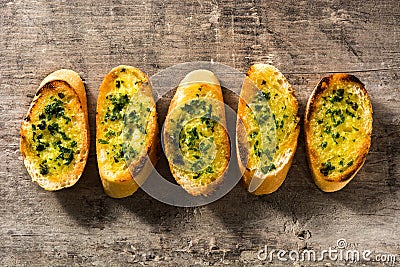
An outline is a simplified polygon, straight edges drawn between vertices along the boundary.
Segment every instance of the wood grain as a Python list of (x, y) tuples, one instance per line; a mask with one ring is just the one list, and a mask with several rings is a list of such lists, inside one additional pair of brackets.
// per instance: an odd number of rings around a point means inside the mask
[[(0, 265), (126, 265), (131, 263), (139, 265), (261, 265), (269, 262), (257, 260), (257, 251), (266, 245), (276, 249), (327, 249), (336, 245), (337, 239), (344, 238), (353, 248), (374, 250), (378, 253), (396, 254), (400, 263), (400, 150), (399, 127), (400, 123), (399, 88), (400, 62), (400, 2), (396, 0), (378, 1), (275, 1), (202, 1), (99, 1), (1, 1), (0, 62), (0, 163), (0, 215)], [(103, 192), (97, 170), (94, 144), (84, 175), (73, 188), (55, 192), (46, 192), (31, 182), (19, 153), (19, 128), (37, 87), (46, 75), (59, 68), (70, 68), (78, 72), (85, 81), (88, 95), (91, 131), (94, 137), (95, 109), (98, 90), (104, 75), (112, 68), (120, 64), (128, 64), (142, 69), (151, 76), (162, 69), (179, 63), (199, 60), (221, 62), (244, 72), (255, 62), (272, 63), (282, 71), (295, 89), (302, 116), (309, 95), (319, 80), (328, 73), (345, 72), (355, 74), (364, 83), (371, 96), (374, 112), (372, 146), (365, 165), (352, 182), (342, 190), (333, 194), (322, 193), (313, 183), (307, 166), (302, 133), (292, 167), (282, 187), (273, 195), (254, 197), (238, 186), (222, 199), (209, 205), (196, 208), (177, 208), (160, 203), (140, 190), (131, 197), (120, 200), (109, 199)], [(304, 265), (345, 264), (327, 261)]]

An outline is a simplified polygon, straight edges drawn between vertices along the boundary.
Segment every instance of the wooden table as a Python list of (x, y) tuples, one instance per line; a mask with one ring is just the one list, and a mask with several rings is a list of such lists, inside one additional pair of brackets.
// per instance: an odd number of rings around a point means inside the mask
[[(267, 245), (269, 249), (296, 250), (313, 249), (318, 252), (336, 246), (338, 239), (346, 239), (349, 249), (373, 250), (373, 254), (394, 254), (400, 264), (400, 142), (399, 135), (400, 113), (399, 101), (400, 49), (400, 2), (396, 0), (380, 1), (202, 1), (99, 1), (1, 1), (0, 62), (0, 151), (0, 200), (0, 265), (125, 265), (132, 263), (139, 265), (262, 265), (270, 262), (257, 259), (257, 253)], [(304, 153), (304, 135), (300, 135), (298, 150), (287, 178), (282, 187), (272, 195), (257, 197), (249, 194), (239, 185), (223, 198), (206, 206), (191, 208), (178, 208), (161, 203), (140, 190), (131, 197), (119, 200), (109, 198), (103, 193), (96, 165), (95, 144), (91, 145), (90, 156), (84, 174), (74, 187), (56, 192), (46, 192), (31, 182), (19, 152), (19, 130), (21, 121), (41, 80), (49, 73), (60, 68), (70, 68), (78, 72), (86, 82), (92, 138), (95, 133), (95, 108), (99, 86), (104, 76), (112, 67), (122, 64), (135, 66), (152, 75), (165, 68), (183, 62), (200, 60), (220, 62), (245, 72), (252, 63), (261, 62), (274, 64), (283, 72), (295, 89), (300, 105), (300, 115), (304, 114), (305, 105), (313, 88), (322, 77), (332, 72), (346, 72), (354, 74), (364, 82), (371, 96), (374, 112), (372, 146), (364, 166), (354, 180), (341, 191), (331, 194), (322, 193), (312, 182)], [(297, 265), (343, 265), (348, 262), (326, 260), (317, 262), (285, 262)], [(275, 254), (273, 261), (276, 265), (282, 264)]]

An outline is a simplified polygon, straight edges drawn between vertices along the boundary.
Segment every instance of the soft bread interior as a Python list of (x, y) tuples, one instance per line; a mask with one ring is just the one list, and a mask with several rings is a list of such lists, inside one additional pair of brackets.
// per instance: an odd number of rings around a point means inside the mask
[(182, 116), (189, 116), (184, 109), (186, 105), (191, 106), (194, 101), (200, 103), (204, 102), (208, 104), (213, 103), (213, 113), (219, 120), (215, 127), (215, 132), (211, 133), (200, 118), (187, 121), (182, 129), (179, 139), (183, 136), (187, 136), (191, 130), (196, 129), (203, 134), (207, 137), (213, 136), (217, 146), (217, 150), (215, 158), (211, 165), (209, 165), (213, 172), (207, 173), (204, 171), (194, 171), (175, 164), (173, 158), (181, 148), (169, 148), (168, 143), (164, 142), (166, 154), (170, 164), (171, 173), (180, 185), (189, 193), (193, 195), (207, 195), (214, 191), (215, 187), (221, 183), (229, 161), (230, 155), (229, 139), (224, 125), (226, 124), (223, 102), (222, 92), (219, 81), (213, 72), (201, 69), (188, 73), (182, 80), (179, 85), (169, 108), (168, 114), (164, 130), (164, 141), (170, 139), (172, 133), (176, 131), (173, 121)]

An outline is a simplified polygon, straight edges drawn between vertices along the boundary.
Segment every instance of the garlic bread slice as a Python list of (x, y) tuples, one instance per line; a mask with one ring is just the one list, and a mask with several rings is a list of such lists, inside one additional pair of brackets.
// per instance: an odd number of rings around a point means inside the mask
[(114, 198), (122, 198), (133, 194), (150, 173), (157, 160), (158, 130), (157, 117), (153, 95), (147, 75), (138, 69), (130, 66), (121, 65), (111, 70), (105, 77), (100, 87), (97, 104), (96, 125), (96, 149), (98, 166), (103, 187), (107, 195)]
[(242, 87), (238, 108), (237, 141), (238, 162), (240, 168), (243, 173), (242, 179), (245, 186), (249, 192), (256, 195), (269, 194), (277, 190), (281, 185), (285, 179), (292, 162), (297, 146), (297, 141), (300, 129), (299, 125), (298, 108), (298, 104), (293, 89), (284, 76), (278, 69), (270, 65), (264, 64), (255, 64), (249, 68), (247, 75)]
[(57, 190), (74, 185), (80, 177), (84, 169), (87, 160), (89, 149), (89, 130), (87, 117), (86, 96), (83, 83), (78, 74), (71, 70), (59, 70), (46, 77), (39, 87), (21, 127), (21, 139), (20, 146), (25, 165), (33, 181), (37, 182), (42, 188), (51, 191)]
[(178, 184), (190, 194), (194, 196), (202, 195), (206, 196), (213, 192), (218, 184), (222, 182), (230, 160), (230, 144), (226, 126), (225, 112), (221, 87), (218, 80), (213, 73), (207, 70), (195, 70), (186, 75), (178, 87), (169, 107), (168, 114), (166, 119), (163, 133), (164, 139), (164, 148), (166, 156), (169, 162), (171, 172)]
[(372, 123), (372, 107), (370, 99), (364, 85), (359, 79), (352, 75), (346, 74), (334, 74), (322, 79), (316, 87), (309, 99), (306, 110), (304, 123), (305, 127), (305, 136), (307, 156), (314, 181), (320, 189), (326, 192), (333, 192), (341, 189), (348, 184), (360, 169), (364, 163), (371, 143)]

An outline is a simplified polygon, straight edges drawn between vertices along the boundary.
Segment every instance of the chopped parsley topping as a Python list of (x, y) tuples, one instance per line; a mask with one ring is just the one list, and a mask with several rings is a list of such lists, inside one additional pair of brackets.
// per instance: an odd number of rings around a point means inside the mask
[(331, 126), (325, 126), (324, 131), (326, 134), (331, 134)]
[(358, 107), (358, 104), (357, 103), (352, 101), (348, 99), (347, 98), (346, 103), (351, 106), (351, 108), (355, 111), (357, 111)]
[(262, 167), (261, 170), (263, 173), (267, 173), (271, 171), (276, 169), (276, 166), (272, 163), (271, 165), (267, 165)]
[(208, 166), (205, 170), (197, 173), (197, 174), (193, 176), (193, 179), (198, 179), (201, 175), (205, 174), (214, 173), (214, 171), (212, 167), (210, 166)]
[(123, 84), (123, 81), (117, 80), (116, 81), (116, 88), (120, 88), (121, 84), (122, 82)]
[(74, 151), (72, 149), (65, 147), (60, 144), (58, 146), (60, 153), (57, 157), (56, 159), (60, 159), (63, 160), (64, 164), (64, 165), (68, 165), (72, 162), (74, 155)]
[(53, 102), (45, 106), (44, 111), (47, 115), (48, 120), (49, 120), (53, 117), (59, 118), (64, 116), (64, 110), (63, 103), (62, 101), (58, 99), (54, 99), (55, 98), (51, 96), (50, 99), (53, 99)]
[(43, 119), (37, 126), (40, 130), (44, 130), (45, 129), (47, 124), (46, 123)]
[(48, 125), (48, 129), (51, 135), (55, 135), (54, 134), (60, 131), (59, 126), (57, 122), (53, 122), (53, 123)]
[(266, 92), (262, 92), (263, 96), (265, 97), (267, 101), (269, 101), (271, 97), (270, 94), (270, 92), (264, 93)]
[(124, 158), (124, 153), (122, 148), (122, 145), (120, 145), (121, 148), (118, 150), (117, 151), (114, 156), (113, 158), (114, 158), (115, 163), (117, 163)]
[(329, 109), (326, 112), (327, 116), (328, 115), (330, 114), (331, 120), (333, 123), (334, 127), (335, 127), (343, 123), (344, 123), (345, 117), (342, 113), (342, 111), (338, 109), (333, 110)]
[(320, 171), (324, 176), (328, 176), (329, 172), (333, 171), (334, 169), (335, 171), (335, 167), (331, 165), (330, 161), (325, 163), (320, 164), (322, 165), (322, 169), (321, 167)]
[(339, 89), (337, 90), (333, 90), (333, 94), (334, 95), (330, 96), (329, 100), (331, 103), (340, 102), (343, 100), (344, 96), (344, 89)]
[(123, 155), (127, 161), (128, 160), (134, 158), (138, 155), (138, 153), (132, 146), (123, 144), (122, 147)]
[(105, 135), (105, 137), (115, 136), (116, 135), (114, 131), (112, 130), (108, 130)]
[[(194, 114), (198, 114), (202, 111), (205, 110), (207, 115), (211, 115), (212, 109), (212, 104), (210, 103), (209, 102), (207, 106), (206, 100), (202, 99), (195, 99), (191, 101), (189, 102), (191, 103), (187, 103), (181, 107), (181, 110), (187, 112), (187, 113), (192, 115)], [(208, 106), (208, 110), (207, 108)]]
[(40, 174), (43, 175), (47, 175), (49, 172), (47, 164), (46, 165), (47, 161), (45, 160), (41, 162), (39, 166), (40, 168)]
[(325, 140), (324, 142), (322, 142), (321, 146), (324, 150), (327, 146), (327, 142)]
[(258, 134), (258, 132), (256, 131), (252, 131), (254, 132), (250, 133), (250, 137), (251, 139), (255, 138)]
[(126, 94), (120, 94), (116, 95), (110, 95), (105, 98), (109, 100), (110, 100), (113, 107), (112, 108), (108, 107), (105, 116), (105, 121), (112, 120), (110, 121), (115, 121), (123, 118), (123, 116), (122, 112), (128, 104), (129, 102), (129, 96)]
[(49, 135), (53, 136), (57, 139), (51, 143), (51, 148), (55, 149), (56, 156), (48, 158), (49, 159), (43, 161), (39, 164), (40, 174), (45, 175), (49, 174), (49, 170), (56, 169), (53, 165), (55, 164), (59, 166), (64, 165), (69, 165), (73, 160), (75, 151), (77, 146), (77, 142), (73, 141), (69, 143), (61, 141), (68, 141), (72, 139), (62, 130), (63, 120), (67, 125), (72, 119), (66, 116), (65, 111), (64, 103), (61, 99), (65, 99), (65, 94), (60, 92), (55, 96), (49, 96), (50, 103), (46, 104), (38, 117), (40, 121), (36, 124), (32, 124), (32, 147), (38, 153), (36, 154), (39, 158), (41, 153), (50, 147), (49, 140)]
[(101, 144), (108, 144), (110, 143), (106, 140), (100, 139), (98, 139), (98, 142)]
[(355, 114), (347, 109), (346, 110), (346, 114), (354, 118), (355, 116)]
[(45, 145), (43, 143), (39, 143), (36, 147), (36, 151), (40, 151), (39, 152), (44, 150), (45, 149)]

